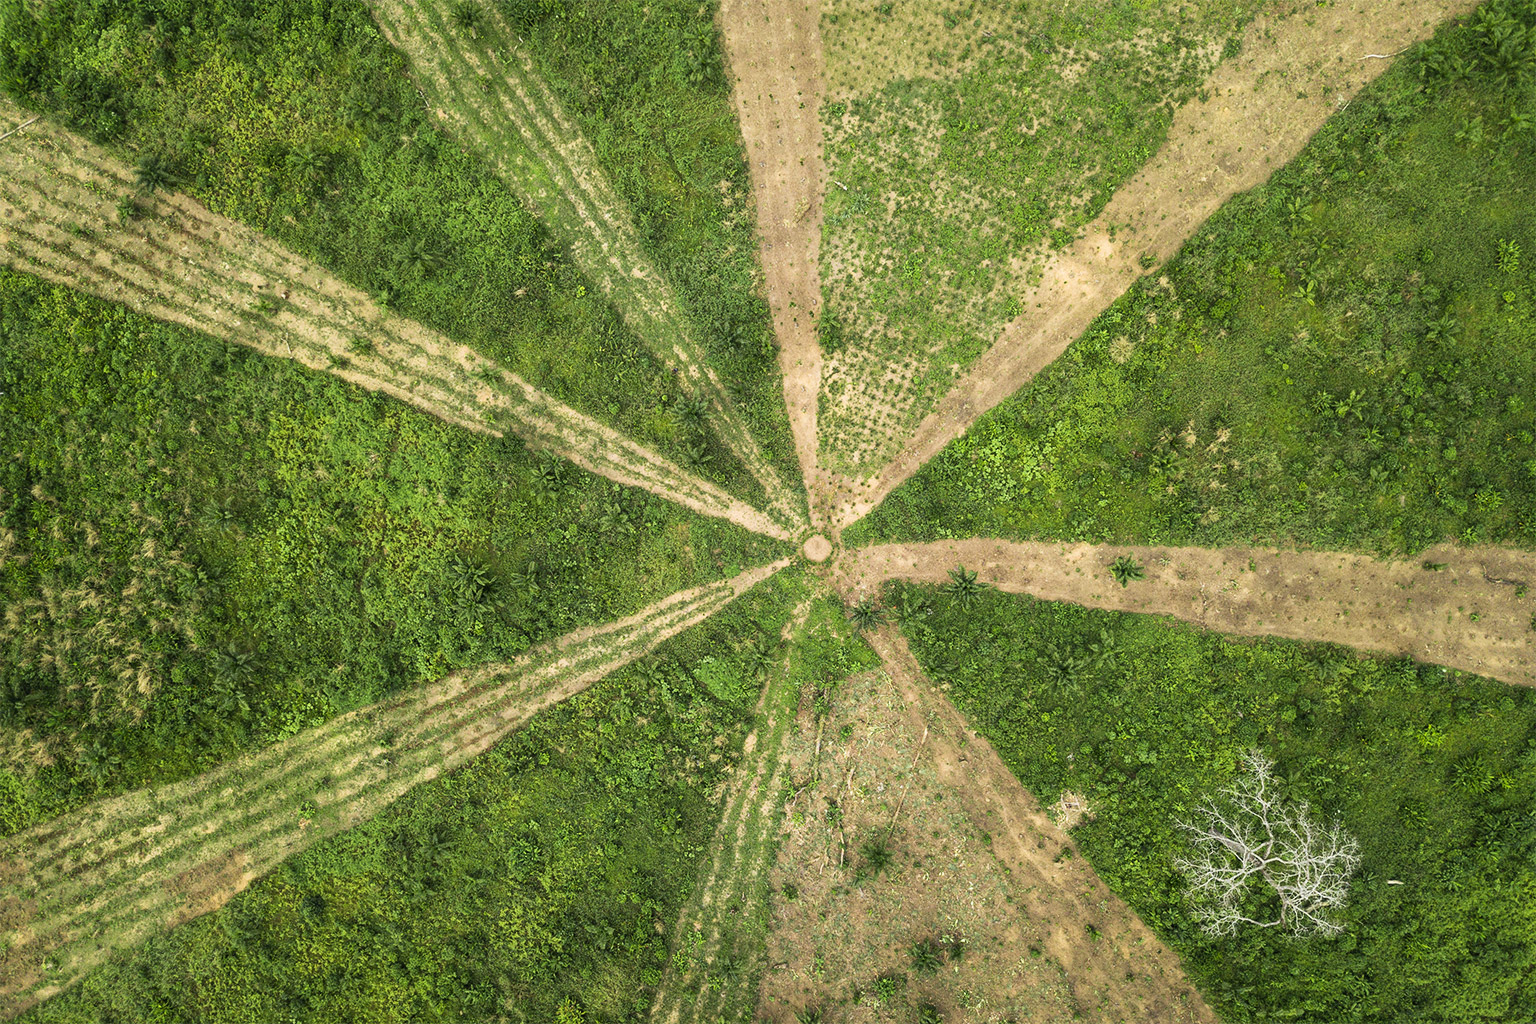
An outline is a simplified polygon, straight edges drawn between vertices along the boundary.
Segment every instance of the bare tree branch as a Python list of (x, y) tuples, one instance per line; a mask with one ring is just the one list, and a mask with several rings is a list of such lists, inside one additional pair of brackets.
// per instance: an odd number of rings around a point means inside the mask
[[(1336, 915), (1347, 903), (1348, 880), (1360, 863), (1358, 842), (1336, 822), (1326, 827), (1313, 820), (1305, 803), (1285, 804), (1273, 777), (1273, 762), (1255, 750), (1244, 757), (1244, 770), (1218, 800), (1209, 798), (1195, 809), (1193, 820), (1178, 825), (1192, 836), (1193, 853), (1175, 860), (1175, 866), (1187, 876), (1191, 898), (1208, 934), (1231, 935), (1243, 924), (1267, 927), (1287, 926), (1294, 934), (1336, 934), (1344, 930)], [(1251, 917), (1251, 904), (1269, 897), (1278, 897), (1279, 913), (1272, 921)]]

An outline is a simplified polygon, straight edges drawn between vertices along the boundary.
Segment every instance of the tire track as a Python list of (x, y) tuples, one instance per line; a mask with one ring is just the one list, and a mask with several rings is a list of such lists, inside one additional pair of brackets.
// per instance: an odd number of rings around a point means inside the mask
[(573, 633), (506, 663), (461, 672), (397, 700), (347, 714), (315, 729), (181, 783), (113, 798), (0, 841), (0, 1017), (12, 1016), (74, 983), (113, 953), (219, 906), (283, 860), (380, 812), (403, 794), (491, 747), (539, 711), (570, 697), (716, 612), (790, 563), (786, 558), (724, 581), (678, 593), (627, 619)]
[[(140, 197), (144, 216), (122, 223), (117, 201), (135, 191), (127, 168), (97, 147), (44, 121), (0, 143), (0, 263), (126, 306), (137, 311), (336, 376), (370, 390), (381, 392), (465, 429), (498, 436), (508, 432), (617, 483), (642, 488), (696, 512), (722, 518), (751, 531), (787, 541), (795, 535), (785, 526), (655, 453), (556, 400), (476, 352), (414, 322), (388, 313), (366, 294), (236, 222), (215, 215), (189, 197), (177, 194)], [(0, 122), (20, 122), (28, 115), (0, 97)]]

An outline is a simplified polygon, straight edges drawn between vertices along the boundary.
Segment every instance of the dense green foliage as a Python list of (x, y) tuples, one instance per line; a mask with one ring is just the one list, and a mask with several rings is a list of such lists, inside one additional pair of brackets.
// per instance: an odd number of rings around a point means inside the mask
[[(1346, 1022), (1528, 1020), (1536, 1009), (1536, 694), (1404, 659), (1362, 658), (1336, 648), (1272, 640), (1245, 642), (1208, 634), (1181, 623), (984, 592), (971, 610), (935, 588), (902, 587), (895, 599), (920, 661), (1035, 794), (1047, 805), (1068, 788), (1085, 795), (1096, 816), (1073, 834), (1100, 874), (1180, 954), (1186, 967), (1228, 1020)], [(1187, 848), (1175, 822), (1233, 778), (1239, 755), (1256, 747), (1271, 755), (1290, 798), (1306, 800), (1320, 818), (1338, 816), (1361, 843), (1364, 861), (1352, 883), (1343, 936), (1300, 939), (1250, 926), (1228, 940), (1208, 937), (1192, 921), (1172, 859)]]
[(1250, 539), (1384, 550), (1416, 550), (1446, 537), (1536, 543), (1536, 156), (1536, 72), (1503, 52), (1536, 27), (1532, 0), (1495, 0), (1463, 27), (1443, 30), (1360, 96), (1265, 186), (1229, 202), (1158, 276), (1144, 279), (1106, 311), (1055, 365), (970, 430), (845, 539), (998, 536), (1218, 544)]
[[(212, 209), (258, 228), (410, 316), (490, 355), (553, 395), (681, 461), (691, 444), (702, 444), (710, 457), (697, 467), (731, 490), (751, 495), (757, 485), (707, 429), (679, 422), (680, 390), (489, 166), (434, 126), (407, 74), (406, 61), (379, 35), (362, 0), (188, 3), (179, 0), (58, 0), (35, 14), (23, 0), (0, 0), (0, 84), (23, 104), (56, 112), (67, 124), (155, 165)], [(676, 216), (682, 236), (653, 242), (662, 253), (691, 254), (661, 261), (683, 288), (727, 304), (756, 349), (764, 346), (768, 322), (746, 270), (752, 261), (751, 224), (737, 224), (735, 261), (721, 258), (717, 218), (652, 197), (646, 237), (659, 239), (661, 219)], [(671, 143), (677, 153), (707, 146), (708, 162), (731, 163), (733, 181), (746, 179), (734, 133), (727, 147), (718, 119), (730, 116), (726, 94), (714, 86), (694, 103), (709, 109), (710, 131), (679, 130)], [(727, 373), (760, 399), (754, 420), (767, 440), (779, 423), (762, 410), (775, 391), (773, 361), (756, 353), (723, 360)], [(676, 17), (643, 39), (651, 49), (675, 45)], [(623, 103), (680, 104), (686, 96), (675, 91)], [(652, 141), (640, 113), (626, 131)], [(719, 64), (713, 36), (708, 35), (709, 59)], [(643, 178), (664, 196), (667, 184)]]
[(765, 451), (790, 478), (797, 466), (774, 351), (774, 334), (770, 313), (759, 289), (758, 247), (748, 171), (715, 26), (715, 0), (494, 0), (522, 30), (528, 48), (552, 88), (594, 146), (602, 168), (632, 210), (644, 247), (674, 289)]
[(773, 543), (526, 451), (519, 442), (475, 435), (330, 377), (250, 352), (21, 275), (0, 271), (0, 622), (0, 737), (10, 755), (0, 777), (0, 831), (9, 831), (101, 792), (190, 774), (249, 744), (265, 743), (459, 666), (512, 657), (537, 640), (634, 612), (652, 601), (777, 555)]
[(761, 658), (778, 660), (781, 628), (805, 589), (799, 577), (789, 574), (765, 584), (709, 621), (669, 641), (644, 663), (616, 674), (586, 693), (536, 716), (529, 726), (459, 771), (416, 789), (380, 816), (295, 858), (226, 906), (114, 960), (80, 985), (20, 1019), (41, 1024), (82, 1024), (104, 1020), (246, 1024), (255, 1020), (348, 1024), (477, 1020), (575, 1023), (643, 1020), (666, 958), (669, 934), (710, 840), (718, 811), (710, 798), (737, 759), (757, 696), (756, 667)]

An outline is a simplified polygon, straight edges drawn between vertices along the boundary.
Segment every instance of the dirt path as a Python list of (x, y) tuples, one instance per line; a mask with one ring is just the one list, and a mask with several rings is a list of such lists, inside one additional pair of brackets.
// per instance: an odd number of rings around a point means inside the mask
[(790, 563), (787, 558), (708, 586), (680, 592), (622, 621), (581, 630), (525, 654), (514, 662), (463, 671), (394, 701), (359, 710), (181, 783), (112, 798), (0, 841), (0, 1015), (8, 1018), (67, 987), (116, 951), (218, 907), (289, 856), (377, 814), (404, 793), (481, 753), (546, 707), (568, 698), (706, 618)]
[[(1249, 548), (1211, 549), (974, 540), (908, 545), (882, 545), (851, 552), (833, 568), (838, 585), (849, 594), (874, 591), (886, 578), (940, 582), (959, 564), (1003, 590), (1094, 607), (1173, 616), (1219, 632), (1329, 642), (1360, 649), (1403, 655), (1521, 685), (1536, 685), (1536, 598), (1526, 588), (1536, 587), (1536, 553), (1491, 547), (1431, 549), (1410, 561), (1388, 562), (1353, 554)], [(1144, 566), (1145, 578), (1122, 588), (1109, 574), (1110, 562), (1128, 554)]]
[[(1190, 101), (1177, 112), (1163, 148), (1121, 189), (1080, 239), (1050, 263), (1040, 284), (1024, 298), (1025, 310), (918, 427), (898, 457), (836, 506), (833, 523), (838, 530), (863, 517), (945, 446), (1057, 358), (1115, 298), (1144, 273), (1138, 262), (1144, 252), (1160, 263), (1167, 260), (1221, 204), (1235, 194), (1257, 186), (1294, 157), (1322, 124), (1392, 61), (1362, 58), (1368, 54), (1392, 54), (1426, 37), (1446, 18), (1472, 10), (1476, 0), (1340, 0), (1287, 17), (1260, 16), (1247, 27), (1241, 56), (1219, 66), (1206, 84), (1208, 102)], [(1109, 226), (1120, 225), (1112, 242)]]
[(768, 461), (707, 358), (704, 347), (667, 282), (644, 253), (628, 209), (602, 171), (593, 148), (518, 47), (516, 35), (493, 4), (479, 5), (482, 22), (472, 33), (450, 24), (447, 9), (424, 0), (376, 0), (370, 8), (389, 42), (408, 57), (433, 113), (488, 157), (508, 185), (525, 198), (557, 239), (568, 247), (575, 263), (610, 299), (639, 338), (663, 364), (677, 373), (682, 387), (708, 404), (708, 419), (722, 441), (765, 488), (772, 515), (782, 529), (795, 534), (807, 524), (802, 501)]
[(753, 182), (767, 295), (774, 320), (786, 407), (807, 492), (813, 528), (823, 529), (830, 510), (818, 497), (826, 489), (819, 481), (817, 419), (823, 360), (815, 326), (821, 303), (819, 260), (824, 182), (819, 111), (823, 91), (819, 0), (722, 0), (719, 23), (734, 82), (733, 91)]
[[(41, 120), (0, 144), (0, 263), (123, 304), (137, 311), (335, 375), (370, 390), (379, 391), (464, 428), (494, 435), (509, 432), (616, 482), (645, 489), (699, 513), (723, 518), (754, 532), (786, 540), (793, 536), (783, 525), (615, 431), (561, 403), (463, 345), (382, 309), (372, 298), (235, 221), (215, 215), (186, 195), (160, 194), (143, 199), (144, 215), (124, 225), (118, 217), (117, 202), (135, 191), (130, 169), (80, 138)], [(16, 124), (30, 115), (0, 97), (0, 124)]]
[(1214, 1022), (1218, 1019), (1186, 977), (1178, 959), (1103, 882), (1074, 847), (1068, 834), (1054, 824), (982, 736), (970, 729), (959, 712), (932, 688), (897, 629), (887, 626), (866, 635), (906, 705), (909, 729), (926, 733), (925, 757), (932, 759), (939, 780), (956, 794), (972, 823), (991, 836), (991, 852), (1007, 867), (1017, 902), (1031, 921), (1044, 923), (1044, 950), (1061, 965), (1077, 1006), (1074, 1019), (1109, 1022)]
[[(674, 953), (663, 974), (650, 1014), (653, 1024), (751, 1022), (765, 922), (764, 887), (773, 862), (789, 766), (784, 754), (787, 735), (794, 730), (798, 690), (788, 660), (770, 673), (761, 693), (755, 719), (761, 723), (744, 741), (744, 756), (728, 785), (713, 850), (671, 936)], [(789, 642), (804, 628), (810, 606), (808, 601), (799, 608), (785, 630)]]

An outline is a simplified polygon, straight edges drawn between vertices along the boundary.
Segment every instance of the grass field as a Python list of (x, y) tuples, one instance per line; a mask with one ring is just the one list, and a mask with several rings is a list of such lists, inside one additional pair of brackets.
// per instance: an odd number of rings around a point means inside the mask
[[(0, 0), (0, 1016), (33, 1022), (494, 1021), (509, 1024), (910, 1024), (1523, 1021), (1536, 1011), (1536, 408), (1536, 0), (1215, 0), (1195, 5), (1037, 0)], [(1201, 900), (1199, 852), (1222, 858), (1239, 840), (1191, 840), (1190, 815), (1269, 758), (1275, 804), (1304, 818), (1279, 844), (1337, 842), (1349, 855), (1307, 875), (1324, 927), (1253, 878), (1223, 906)]]
[(1530, 544), (1536, 539), (1536, 462), (1532, 462), (1536, 266), (1520, 255), (1536, 244), (1536, 157), (1528, 124), (1536, 106), (1531, 90), (1502, 88), (1493, 75), (1487, 33), (1473, 23), (1419, 48), (1327, 126), (1292, 165), (1222, 209), (1160, 274), (1146, 278), (1098, 318), (1066, 356), (945, 451), (846, 539), (995, 536), (1220, 544), (1246, 540), (1411, 553), (1445, 538)]
[(0, 354), (0, 437), (11, 457), (0, 465), (5, 548), (0, 574), (6, 606), (5, 734), (13, 760), (5, 774), (3, 823), (9, 832), (101, 793), (184, 776), (249, 745), (271, 741), (456, 668), (515, 655), (538, 640), (635, 611), (647, 602), (764, 560), (775, 548), (730, 526), (533, 455), (517, 442), (470, 434), (345, 383), (5, 271), (0, 277), (6, 344)]

